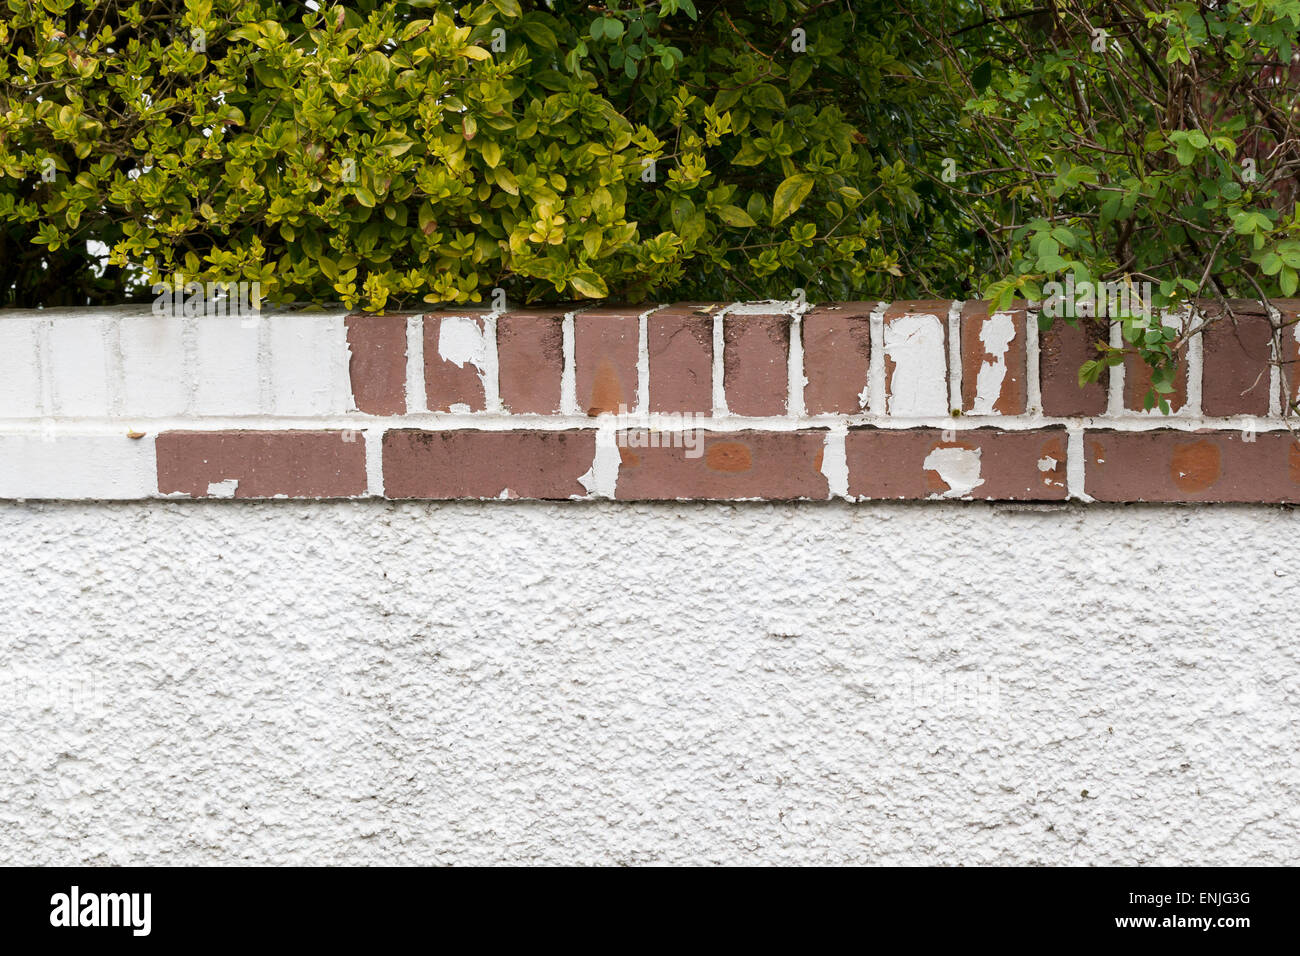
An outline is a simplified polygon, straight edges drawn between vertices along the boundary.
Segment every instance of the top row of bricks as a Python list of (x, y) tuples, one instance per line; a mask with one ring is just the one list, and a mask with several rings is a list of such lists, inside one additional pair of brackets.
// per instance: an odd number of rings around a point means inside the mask
[[(1037, 363), (1028, 362), (1027, 309), (1021, 304), (990, 314), (986, 303), (937, 300), (879, 303), (857, 302), (813, 307), (800, 317), (798, 347), (792, 363), (792, 315), (762, 307), (681, 302), (646, 313), (636, 308), (600, 307), (574, 315), (572, 350), (576, 408), (565, 409), (565, 312), (536, 309), (511, 311), (495, 317), (496, 397), (507, 413), (549, 415), (570, 411), (594, 415), (621, 410), (708, 415), (783, 416), (801, 401), (803, 414), (859, 414), (870, 411), (900, 417), (931, 417), (951, 414), (1014, 416), (1030, 411), (1030, 378), (1036, 366), (1041, 412), (1052, 417), (1100, 416), (1107, 412), (1108, 377), (1081, 388), (1077, 381), (1078, 366), (1096, 355), (1095, 341), (1109, 337), (1104, 323), (1062, 323), (1038, 335)], [(1213, 323), (1205, 330), (1196, 369), (1201, 383), (1201, 414), (1211, 417), (1269, 414), (1272, 327), (1257, 305), (1241, 310), (1234, 323)], [(490, 402), (487, 363), (489, 316), (430, 314), (423, 316), (424, 389), (429, 411), (484, 411)], [(351, 316), (347, 321), (354, 393), (359, 410), (376, 414), (406, 413), (406, 317)], [(1125, 362), (1123, 408), (1140, 411), (1150, 381), (1147, 367), (1134, 355)], [(1173, 413), (1188, 408), (1188, 350), (1184, 344), (1174, 393), (1168, 396)], [(959, 394), (950, 393), (950, 329), (958, 335)], [(641, 318), (645, 315), (647, 382), (642, 384)], [(1293, 349), (1287, 363), (1300, 359), (1292, 325), (1283, 340)], [(873, 314), (881, 318), (875, 341), (882, 354), (873, 369)], [(715, 350), (722, 347), (721, 382), (714, 383)], [(1289, 401), (1300, 397), (1300, 382), (1292, 380)], [(802, 376), (801, 395), (790, 386)]]

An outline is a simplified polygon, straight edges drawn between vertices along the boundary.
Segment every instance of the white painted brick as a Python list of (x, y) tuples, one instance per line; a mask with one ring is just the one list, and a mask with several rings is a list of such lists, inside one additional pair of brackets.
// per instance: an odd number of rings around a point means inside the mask
[(163, 416), (178, 415), (187, 408), (189, 375), (185, 366), (184, 333), (184, 320), (172, 317), (132, 316), (120, 320), (119, 339), (122, 362), (122, 384), (123, 412), (129, 416)]
[(194, 411), (197, 415), (252, 415), (260, 413), (259, 330), (256, 324), (245, 325), (240, 319), (224, 317), (201, 317), (196, 320), (196, 383)]
[(932, 313), (911, 313), (885, 321), (883, 331), (883, 351), (894, 366), (887, 398), (887, 414), (898, 417), (942, 416), (949, 413), (944, 328), (948, 319)]
[(348, 366), (349, 357), (343, 315), (264, 315), (262, 320), (270, 323), (270, 354), (274, 363), (271, 370), (272, 394), (275, 414), (297, 416), (342, 413), (353, 409)]
[(0, 418), (32, 418), (41, 416), (39, 369), (36, 347), (38, 319), (20, 318), (0, 318)]
[(83, 317), (74, 315), (50, 320), (48, 368), (51, 372), (54, 409), (58, 415), (104, 417), (110, 414), (109, 396), (108, 358), (106, 336), (108, 320), (101, 315)]
[(153, 435), (137, 439), (128, 438), (124, 429), (121, 435), (17, 434), (0, 434), (0, 498), (62, 499), (132, 499), (157, 496), (157, 470)]

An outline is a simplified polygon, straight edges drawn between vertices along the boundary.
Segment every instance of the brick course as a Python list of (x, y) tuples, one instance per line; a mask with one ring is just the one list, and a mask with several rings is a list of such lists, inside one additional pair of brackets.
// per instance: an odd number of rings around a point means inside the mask
[[(1278, 301), (1287, 394), (1269, 393), (1282, 376), (1272, 365), (1273, 325), (1259, 303), (1232, 303), (1236, 325), (1220, 320), (1182, 349), (1172, 419), (1140, 409), (1149, 378), (1137, 356), (1125, 356), (1123, 394), (1109, 395), (1110, 380), (1079, 389), (1076, 370), (1108, 333), (1105, 322), (1058, 323), (1040, 334), (1037, 358), (1029, 352), (1037, 316), (1025, 302), (993, 314), (980, 302), (937, 302), (612, 305), (372, 316), (277, 311), (255, 319), (204, 317), (179, 327), (133, 309), (0, 313), (0, 498), (285, 497), (496, 498), (662, 500), (974, 499), (1000, 501), (1299, 502), (1300, 447), (1280, 411), (1300, 393), (1300, 300)], [(1219, 306), (1200, 302), (1199, 311), (1213, 319)]]

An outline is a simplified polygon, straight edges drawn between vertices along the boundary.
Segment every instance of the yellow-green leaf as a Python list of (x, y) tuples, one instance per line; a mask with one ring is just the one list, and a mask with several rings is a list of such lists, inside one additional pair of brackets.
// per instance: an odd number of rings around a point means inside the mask
[(737, 227), (753, 227), (757, 225), (756, 221), (743, 209), (734, 205), (725, 205), (719, 209), (719, 217), (729, 225)]
[(568, 280), (573, 289), (582, 296), (588, 298), (602, 298), (608, 296), (608, 289), (603, 279), (593, 271), (585, 270), (574, 274)]
[(786, 178), (776, 190), (773, 201), (772, 224), (776, 225), (798, 210), (814, 184), (814, 177), (807, 173), (798, 173)]

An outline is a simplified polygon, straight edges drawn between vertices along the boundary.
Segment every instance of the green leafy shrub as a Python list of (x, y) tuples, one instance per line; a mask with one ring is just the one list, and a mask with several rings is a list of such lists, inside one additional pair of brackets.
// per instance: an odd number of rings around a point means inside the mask
[[(1217, 4), (1147, 0), (1059, 0), (1047, 6), (995, 1), (964, 12), (956, 4), (937, 14), (915, 7), (912, 24), (933, 52), (924, 74), (964, 98), (960, 121), (944, 129), (950, 143), (929, 146), (936, 155), (954, 157), (948, 184), (964, 198), (954, 211), (980, 237), (976, 283), (992, 300), (1047, 299), (1046, 283), (1063, 280), (1149, 288), (1153, 311), (1199, 298), (1267, 300), (1295, 295), (1300, 284), (1300, 111), (1300, 64), (1294, 60), (1300, 39), (1300, 0), (1226, 0)], [(1176, 353), (1194, 326), (1177, 335), (1128, 308), (1110, 313), (1122, 322), (1124, 348), (1099, 343), (1098, 357), (1081, 368), (1081, 381), (1091, 380), (1135, 352), (1153, 367), (1153, 386), (1146, 403), (1167, 409), (1165, 395), (1173, 389)], [(944, 180), (936, 159), (929, 175)]]
[[(514, 299), (789, 296), (797, 286), (822, 299), (907, 291), (919, 283), (904, 274), (897, 251), (923, 243), (924, 214), (896, 136), (884, 121), (916, 107), (919, 87), (886, 82), (909, 32), (903, 19), (873, 24), (846, 4), (759, 2), (716, 5), (704, 21), (690, 0), (625, 3), (598, 14), (579, 4), (365, 2), (316, 10), (265, 0), (122, 1), (7, 0), (8, 18), (0, 24), (0, 82), (7, 110), (0, 124), (0, 221), (4, 226), (0, 296), (21, 304), (111, 300), (176, 273), (202, 281), (256, 280), (271, 301), (336, 300), (372, 311), (479, 299), (498, 286)], [(98, 277), (87, 241), (111, 248), (110, 266)]]

